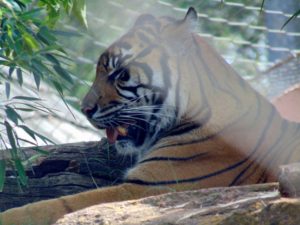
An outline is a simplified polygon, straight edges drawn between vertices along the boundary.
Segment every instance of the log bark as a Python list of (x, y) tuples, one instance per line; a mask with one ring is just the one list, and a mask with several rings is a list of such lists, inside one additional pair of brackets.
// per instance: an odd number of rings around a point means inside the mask
[(282, 200), (279, 195), (277, 183), (270, 184), (265, 184), (224, 188), (214, 188), (191, 191), (172, 193), (157, 196), (153, 196), (142, 199), (119, 202), (106, 203), (97, 205), (66, 215), (54, 224), (57, 225), (75, 225), (80, 224), (91, 225), (95, 224), (134, 225), (160, 225), (164, 224), (173, 225), (253, 225), (275, 225), (299, 224), (300, 219), (299, 212), (299, 200), (291, 204), (285, 201), (275, 205), (274, 201)]
[[(125, 170), (133, 165), (135, 161), (134, 157), (128, 156), (124, 157), (117, 154), (115, 149), (107, 143), (107, 139), (103, 139), (99, 142), (88, 142), (40, 147), (41, 149), (50, 153), (49, 156), (41, 158), (26, 170), (28, 178), (28, 183), (27, 187), (21, 187), (16, 176), (14, 171), (7, 171), (4, 189), (0, 196), (0, 211), (37, 201), (53, 198), (76, 193), (100, 187), (117, 184), (121, 182)], [(30, 156), (37, 153), (32, 149), (28, 148), (23, 150)]]

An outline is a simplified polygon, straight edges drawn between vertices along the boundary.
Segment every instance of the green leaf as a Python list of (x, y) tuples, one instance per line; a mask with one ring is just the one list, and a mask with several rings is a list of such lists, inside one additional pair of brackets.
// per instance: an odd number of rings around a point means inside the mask
[(54, 144), (56, 144), (53, 141), (46, 137), (42, 135), (37, 132), (36, 132), (25, 125), (19, 125), (18, 127), (22, 128), (23, 130), (35, 140), (36, 140), (36, 137), (38, 137), (46, 144), (48, 144), (48, 142)]
[(43, 99), (33, 97), (23, 96), (13, 96), (15, 97), (11, 98), (11, 100), (15, 100), (13, 99), (18, 100), (33, 101), (40, 101)]
[(38, 90), (39, 90), (41, 79), (40, 75), (35, 72), (33, 72), (33, 74), (36, 86)]
[(18, 140), (29, 144), (33, 146), (37, 145), (37, 143), (35, 143), (27, 139), (25, 139), (18, 137)]
[(52, 32), (56, 35), (58, 35), (66, 37), (80, 37), (84, 35), (82, 34), (77, 31), (68, 31), (56, 30)]
[(32, 163), (37, 162), (38, 158), (39, 160), (42, 155), (43, 154), (41, 154), (36, 154), (32, 156), (24, 161), (23, 160), (23, 165), (28, 168), (28, 167), (32, 165)]
[(45, 57), (51, 62), (55, 65), (60, 65), (60, 63), (58, 59), (55, 58), (57, 57), (55, 57), (51, 54), (47, 53), (46, 55), (45, 53)]
[(32, 147), (32, 151), (33, 150), (43, 155), (48, 155), (51, 153), (49, 152), (44, 150), (38, 147)]
[(43, 8), (36, 8), (34, 9), (21, 14), (20, 17), (21, 19), (26, 20), (31, 20), (35, 18), (41, 18), (42, 14)]
[(34, 51), (39, 49), (39, 45), (37, 41), (28, 33), (23, 33), (22, 39), (23, 38), (25, 42), (32, 51)]
[(294, 19), (300, 15), (300, 9), (294, 13), (282, 26), (281, 29), (283, 29), (290, 21)]
[(262, 0), (262, 2), (260, 10), (262, 12), (264, 6), (265, 0)]
[(37, 32), (37, 37), (41, 40), (48, 45), (50, 45), (54, 43), (55, 43), (56, 39), (53, 35), (49, 30), (49, 29), (45, 27), (41, 27), (38, 33)]
[(72, 9), (71, 13), (73, 17), (74, 16), (84, 28), (87, 28), (88, 26), (86, 18), (86, 7), (85, 0), (74, 0)]
[[(9, 61), (7, 60), (0, 60), (0, 65), (3, 65), (8, 66), (9, 65)], [(2, 55), (1, 57), (3, 57)]]
[(27, 108), (17, 107), (15, 107), (15, 109), (20, 111), (31, 112), (35, 111), (35, 110)]
[(28, 176), (27, 178), (26, 173), (23, 165), (20, 159), (19, 158), (15, 158), (14, 160), (14, 164), (17, 171), (19, 180), (21, 184), (21, 185), (26, 186), (28, 181)]
[(46, 144), (50, 143), (55, 144), (53, 141), (46, 137), (36, 132), (35, 131), (35, 135), (38, 137)]
[(14, 73), (15, 67), (14, 68), (13, 66), (9, 68), (9, 77), (8, 75), (9, 79), (11, 79), (12, 75), (13, 71)]
[(0, 192), (2, 192), (4, 187), (5, 179), (5, 175), (6, 163), (4, 159), (1, 159), (0, 162)]
[(58, 65), (54, 65), (53, 68), (61, 77), (70, 83), (73, 84), (73, 80), (69, 73), (64, 69), (60, 66)]
[(23, 122), (24, 122), (21, 116), (12, 108), (8, 106), (6, 106), (5, 111), (6, 114), (8, 118), (16, 124), (18, 124), (18, 120), (22, 121)]
[(11, 90), (10, 85), (10, 83), (6, 81), (5, 84), (5, 88), (6, 98), (9, 99), (10, 93), (10, 88)]
[(12, 4), (6, 1), (1, 0), (0, 2), (0, 6), (4, 8), (11, 9), (12, 11), (13, 7)]
[(39, 111), (41, 111), (47, 113), (51, 112), (51, 109), (44, 107), (39, 107), (31, 104), (21, 103), (22, 104), (30, 108), (35, 109)]
[(19, 68), (17, 70), (17, 79), (20, 86), (22, 86), (23, 82), (22, 70)]
[(11, 149), (12, 158), (16, 158), (17, 156), (17, 149), (18, 149), (15, 141), (15, 137), (13, 133), (13, 130), (10, 124), (6, 121), (4, 123), (6, 130), (7, 136), (9, 140), (9, 142), (11, 146), (12, 150)]
[(14, 0), (14, 2), (16, 2), (20, 8), (22, 10), (26, 9), (26, 5), (22, 2), (18, 0)]
[(47, 73), (51, 73), (51, 71), (44, 65), (40, 59), (33, 59), (32, 61), (32, 65), (33, 67), (36, 71), (37, 72), (41, 75), (43, 75), (44, 71), (47, 75)]
[(57, 91), (62, 95), (63, 95), (63, 89), (61, 85), (56, 81), (52, 81), (53, 84)]
[(19, 125), (18, 127), (22, 128), (32, 139), (36, 140), (35, 133), (37, 133), (25, 125)]

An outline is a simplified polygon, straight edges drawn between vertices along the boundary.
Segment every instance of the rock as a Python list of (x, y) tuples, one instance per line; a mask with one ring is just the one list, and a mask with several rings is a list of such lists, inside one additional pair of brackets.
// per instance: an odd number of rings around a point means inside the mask
[[(67, 215), (55, 223), (57, 225), (73, 225), (77, 224), (88, 225), (96, 224), (103, 225), (141, 225), (171, 225), (175, 224), (186, 225), (206, 225), (253, 224), (261, 224), (259, 220), (267, 221), (272, 218), (284, 221), (288, 221), (293, 218), (282, 214), (288, 212), (294, 215), (300, 208), (300, 201), (296, 200), (284, 200), (280, 197), (277, 184), (264, 184), (262, 185), (255, 185), (226, 188), (215, 188), (184, 192), (172, 193), (135, 200), (101, 204), (84, 209)], [(300, 216), (296, 216), (294, 220), (297, 220)], [(288, 225), (293, 223), (284, 223)]]
[(279, 189), (282, 196), (287, 197), (300, 197), (300, 163), (298, 162), (299, 163), (294, 163), (280, 166), (280, 171), (278, 181), (279, 179)]
[(267, 204), (255, 213), (238, 213), (234, 212), (233, 214), (225, 219), (217, 225), (231, 225), (235, 224), (242, 225), (300, 225), (300, 199), (292, 199), (282, 198), (275, 201)]

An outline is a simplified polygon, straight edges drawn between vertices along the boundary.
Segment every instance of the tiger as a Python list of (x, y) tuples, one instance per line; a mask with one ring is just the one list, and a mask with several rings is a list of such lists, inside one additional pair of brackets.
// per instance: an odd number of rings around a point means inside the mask
[(19, 224), (51, 224), (64, 215), (96, 204), (134, 199), (176, 191), (195, 190), (205, 188), (252, 184), (277, 181), (279, 165), (299, 161), (300, 131), (299, 124), (288, 121), (282, 118), (271, 103), (256, 91), (195, 31), (198, 21), (198, 15), (195, 9), (190, 7), (182, 20), (166, 16), (156, 17), (150, 14), (143, 14), (139, 16), (131, 29), (108, 47), (101, 55), (97, 63), (95, 79), (90, 89), (82, 101), (82, 111), (94, 127), (106, 130), (108, 142), (116, 148), (119, 154), (134, 155), (137, 159), (135, 164), (125, 172), (122, 183), (115, 186), (101, 188), (76, 194), (30, 204), (1, 213), (2, 225)]

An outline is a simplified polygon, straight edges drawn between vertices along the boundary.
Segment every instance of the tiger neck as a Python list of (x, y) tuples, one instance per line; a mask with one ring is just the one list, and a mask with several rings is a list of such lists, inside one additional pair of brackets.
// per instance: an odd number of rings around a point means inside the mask
[[(257, 99), (257, 107), (251, 108), (243, 114), (239, 114), (235, 121), (229, 123), (221, 129), (214, 133), (209, 130), (209, 124), (213, 127), (213, 123), (209, 123), (206, 128), (205, 126), (196, 127), (194, 123), (183, 123), (176, 127), (170, 135), (163, 138), (156, 144), (155, 148), (158, 152), (154, 152), (147, 157), (152, 157), (157, 154), (160, 155), (169, 155), (172, 151), (177, 156), (191, 157), (195, 155), (204, 155), (213, 159), (222, 156), (224, 161), (224, 167), (236, 163), (236, 158), (247, 161), (246, 165), (254, 165), (256, 175), (263, 178), (258, 182), (275, 181), (278, 171), (279, 166), (285, 164), (300, 161), (299, 153), (297, 150), (300, 145), (300, 125), (296, 123), (283, 120), (274, 107), (264, 98), (261, 97)], [(184, 130), (184, 135), (179, 133)], [(241, 167), (241, 171), (245, 168), (246, 167)], [(254, 181), (258, 181), (257, 176)], [(229, 160), (232, 156), (232, 161)]]

